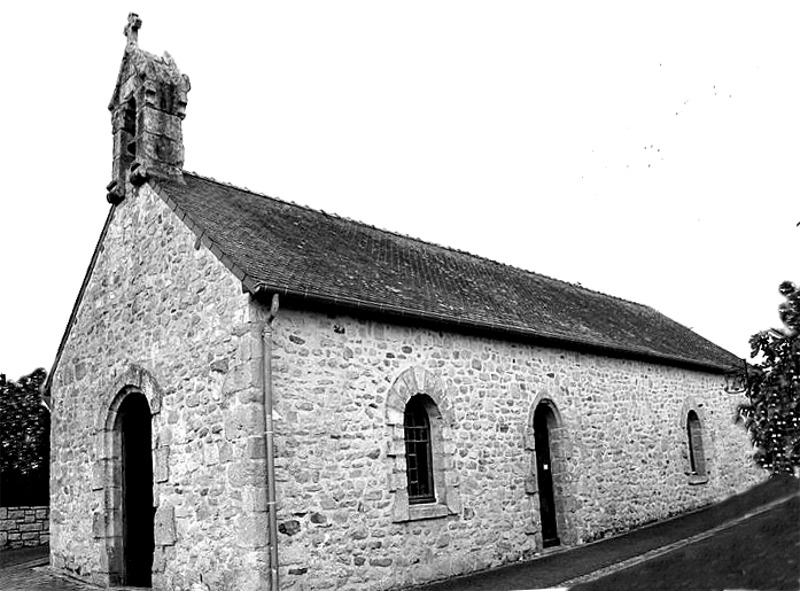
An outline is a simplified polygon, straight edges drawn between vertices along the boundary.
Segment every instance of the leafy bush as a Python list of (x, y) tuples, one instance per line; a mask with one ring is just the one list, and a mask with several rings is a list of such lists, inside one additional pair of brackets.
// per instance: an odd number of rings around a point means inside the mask
[(800, 466), (800, 291), (792, 282), (781, 283), (780, 292), (787, 300), (779, 306), (780, 317), (786, 327), (782, 330), (772, 329), (751, 336), (751, 358), (761, 356), (761, 363), (748, 365), (742, 372), (742, 378), (747, 388), (748, 402), (740, 405), (738, 409), (738, 420), (744, 422), (755, 448), (754, 459), (758, 465), (774, 474), (795, 472), (796, 467)]
[(0, 374), (0, 506), (27, 506), (48, 504), (49, 492), (49, 439), (50, 419), (48, 411), (41, 402), (40, 388), (47, 378), (44, 369), (38, 369), (16, 382), (7, 380), (5, 375)]

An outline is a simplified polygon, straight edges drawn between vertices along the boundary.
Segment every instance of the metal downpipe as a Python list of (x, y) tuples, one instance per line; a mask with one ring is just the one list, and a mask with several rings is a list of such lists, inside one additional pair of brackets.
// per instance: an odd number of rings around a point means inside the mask
[(271, 301), (271, 305), (267, 319), (264, 323), (262, 332), (263, 350), (263, 402), (265, 425), (266, 490), (267, 496), (268, 540), (270, 572), (270, 591), (279, 591), (278, 546), (278, 533), (277, 529), (274, 448), (273, 404), (272, 363), (272, 339), (273, 331), (272, 324), (278, 312), (279, 304), (278, 294), (274, 294)]

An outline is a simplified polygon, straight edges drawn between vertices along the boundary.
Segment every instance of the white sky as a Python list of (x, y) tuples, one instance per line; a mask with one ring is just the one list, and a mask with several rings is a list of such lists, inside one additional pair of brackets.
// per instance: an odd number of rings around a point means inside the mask
[(798, 280), (800, 124), (800, 5), (795, 2), (467, 2), (190, 2), (133, 1), (13, 3), (3, 7), (0, 165), (3, 181), (0, 202), (0, 371), (14, 379), (42, 365), (49, 370), (107, 212), (104, 187), (111, 179), (111, 130), (108, 106), (124, 47), (123, 29), (129, 10), (141, 15), (140, 46), (155, 54), (168, 50), (192, 82), (184, 128), (187, 169), (275, 196), (467, 251), (652, 306), (740, 356), (748, 355), (748, 338), (753, 332), (777, 325), (778, 283)]

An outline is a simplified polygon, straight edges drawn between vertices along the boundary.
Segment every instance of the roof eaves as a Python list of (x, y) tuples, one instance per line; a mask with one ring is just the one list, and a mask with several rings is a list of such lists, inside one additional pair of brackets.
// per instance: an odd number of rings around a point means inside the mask
[[(485, 334), (495, 334), (514, 335), (575, 349), (590, 350), (625, 358), (648, 359), (671, 365), (699, 368), (716, 372), (726, 371), (730, 366), (720, 361), (684, 357), (656, 351), (646, 347), (611, 345), (593, 340), (536, 330), (529, 327), (496, 324), (486, 321), (460, 319), (450, 315), (360, 299), (351, 296), (335, 294), (335, 290), (325, 292), (293, 289), (279, 282), (272, 286), (271, 290), (291, 297), (327, 305), (339, 306), (352, 310), (363, 310), (384, 315), (418, 319), (445, 325), (478, 330)], [(534, 277), (559, 283), (571, 289), (594, 294), (632, 306), (644, 311), (655, 311), (648, 306), (574, 284), (495, 261), (466, 252), (385, 230), (347, 218), (336, 216), (288, 201), (279, 199), (195, 173), (184, 171), (184, 173), (204, 181), (279, 203), (370, 229), (379, 233), (397, 236), (415, 243), (459, 254), (477, 262), (490, 263), (499, 267), (510, 268)], [(233, 262), (220, 244), (203, 234), (202, 241), (228, 269), (241, 279), (244, 290), (254, 295), (266, 286), (258, 279), (248, 275)], [(187, 217), (186, 221), (190, 228), (194, 228), (194, 222)], [(187, 216), (176, 207), (176, 213)], [(168, 190), (161, 197), (167, 197)]]
[(524, 327), (469, 320), (456, 319), (451, 316), (423, 310), (405, 308), (377, 302), (370, 302), (342, 295), (317, 293), (309, 290), (298, 291), (285, 286), (270, 285), (249, 276), (243, 281), (243, 289), (258, 299), (269, 292), (312, 303), (330, 305), (354, 311), (370, 312), (378, 315), (427, 321), (446, 326), (450, 326), (471, 332), (477, 331), (483, 334), (513, 336), (528, 341), (561, 346), (567, 349), (599, 353), (635, 360), (651, 360), (668, 365), (721, 373), (731, 369), (728, 365), (660, 353), (651, 350), (635, 347), (619, 347), (588, 340), (534, 330)]

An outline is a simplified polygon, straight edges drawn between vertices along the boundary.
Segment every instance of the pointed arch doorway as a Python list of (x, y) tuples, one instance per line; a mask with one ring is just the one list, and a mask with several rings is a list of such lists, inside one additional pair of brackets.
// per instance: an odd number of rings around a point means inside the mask
[(151, 411), (146, 397), (142, 392), (135, 390), (125, 395), (117, 410), (115, 439), (118, 446), (116, 484), (119, 491), (119, 504), (116, 516), (118, 537), (115, 541), (121, 547), (116, 566), (115, 580), (119, 584), (135, 587), (150, 587), (152, 583), (152, 571), (154, 543), (153, 474)]
[(553, 411), (547, 404), (539, 403), (534, 412), (533, 424), (535, 445), (536, 466), (539, 500), (539, 506), (543, 547), (555, 546), (560, 544), (556, 502), (553, 479), (554, 468), (553, 470), (551, 447), (552, 432), (557, 426), (557, 420)]

